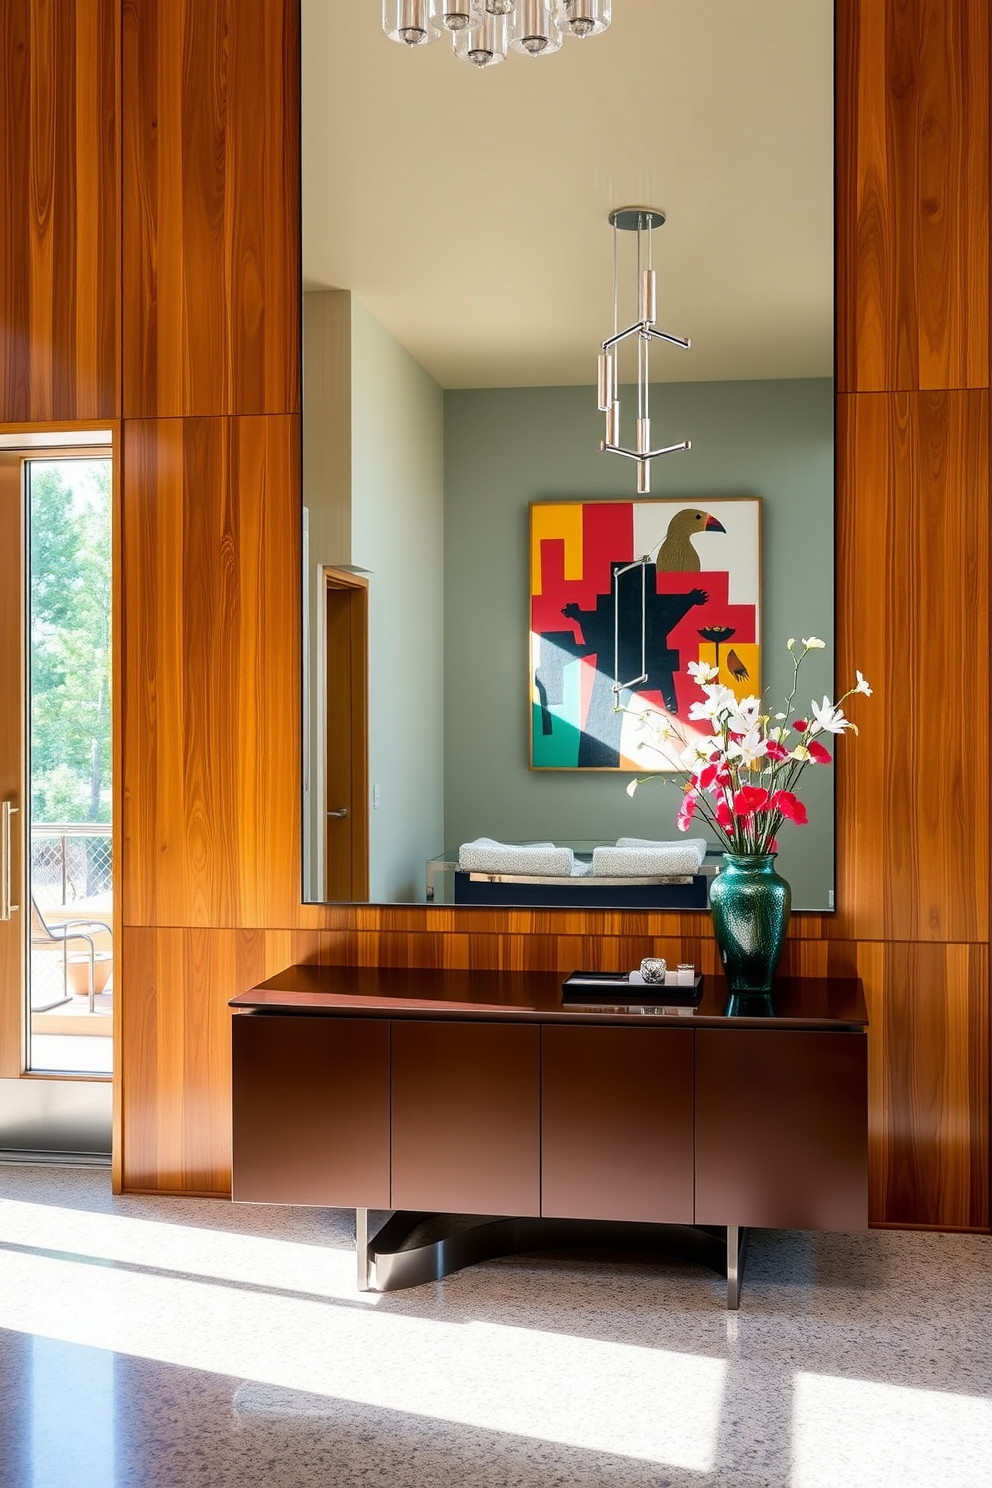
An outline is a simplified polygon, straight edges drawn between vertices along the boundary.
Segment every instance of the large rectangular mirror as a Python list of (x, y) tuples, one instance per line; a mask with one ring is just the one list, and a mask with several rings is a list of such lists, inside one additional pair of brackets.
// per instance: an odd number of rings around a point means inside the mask
[[(810, 697), (833, 691), (833, 0), (613, 0), (611, 27), (536, 58), (511, 51), (503, 65), (477, 68), (456, 57), (446, 32), (429, 46), (398, 46), (385, 35), (373, 0), (303, 0), (304, 540), (304, 895), (308, 900), (701, 906), (698, 872), (672, 872), (657, 886), (636, 857), (614, 886), (590, 873), (592, 849), (629, 839), (677, 840), (678, 776), (668, 773), (629, 797), (628, 780), (652, 767), (629, 741), (629, 718), (648, 702), (686, 719), (690, 660), (715, 656), (727, 681), (761, 690), (773, 711), (791, 684), (790, 636), (825, 639), (803, 677)], [(661, 209), (668, 220), (648, 235), (658, 287), (657, 325), (692, 344), (651, 343), (651, 446), (692, 445), (650, 462), (650, 493), (638, 492), (638, 462), (602, 451), (596, 356), (614, 327), (614, 244), (619, 256), (621, 328), (636, 317), (636, 232), (614, 234), (608, 217), (626, 204)], [(811, 824), (783, 830), (778, 864), (800, 909), (833, 909), (833, 771), (808, 769), (802, 786)], [(479, 839), (554, 847), (493, 863), (463, 850)], [(625, 421), (637, 400), (634, 361), (619, 370)], [(621, 726), (590, 721), (611, 693), (627, 711)]]

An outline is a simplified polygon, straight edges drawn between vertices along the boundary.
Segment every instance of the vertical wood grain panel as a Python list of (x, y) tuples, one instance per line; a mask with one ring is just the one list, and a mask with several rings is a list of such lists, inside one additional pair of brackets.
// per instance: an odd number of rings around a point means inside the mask
[(936, 941), (987, 941), (989, 886), (989, 619), (989, 403), (987, 391), (848, 396), (838, 399), (837, 617), (839, 678), (846, 683), (860, 667), (876, 691), (862, 710), (863, 738), (849, 741), (837, 768), (837, 874), (839, 914), (831, 932), (843, 938)]
[(118, 1054), (125, 1109), (121, 1178), (124, 1189), (226, 1194), (230, 1190), (231, 1117), (230, 998), (287, 965), (319, 958), (319, 937), (303, 934), (125, 927), (122, 948), (122, 984), (126, 989), (126, 1005)]
[(123, 110), (124, 410), (127, 417), (298, 412), (300, 405), (299, 75), (299, 0), (123, 0)]
[(870, 1019), (870, 1216), (873, 1222), (973, 1228), (989, 1227), (989, 1068), (988, 947), (873, 944), (858, 948), (858, 970), (864, 981)]
[(989, 369), (989, 6), (986, 0), (839, 0), (837, 7), (837, 373), (840, 392), (988, 386)]
[(293, 924), (300, 900), (300, 829), (299, 460), (297, 417), (125, 421), (124, 450), (124, 912), (125, 923), (222, 927)]
[(117, 99), (119, 0), (2, 0), (0, 7), (0, 153), (5, 175), (5, 199), (0, 225), (0, 422), (105, 419), (119, 412), (119, 224)]

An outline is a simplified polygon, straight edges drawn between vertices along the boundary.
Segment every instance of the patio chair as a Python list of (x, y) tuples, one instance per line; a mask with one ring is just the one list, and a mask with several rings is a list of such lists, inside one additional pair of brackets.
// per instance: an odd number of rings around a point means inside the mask
[(45, 946), (60, 945), (62, 949), (64, 995), (58, 1002), (47, 1005), (51, 1008), (71, 1001), (68, 977), (68, 944), (74, 940), (88, 944), (89, 976), (88, 1008), (91, 1013), (95, 1011), (95, 978), (96, 956), (92, 934), (98, 931), (105, 931), (111, 938), (111, 949), (113, 944), (111, 926), (104, 922), (91, 919), (72, 919), (47, 923), (32, 894), (31, 899), (31, 949)]

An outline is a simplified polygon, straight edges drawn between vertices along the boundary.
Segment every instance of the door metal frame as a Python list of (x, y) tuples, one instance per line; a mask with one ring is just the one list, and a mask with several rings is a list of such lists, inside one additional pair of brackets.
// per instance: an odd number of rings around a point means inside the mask
[[(122, 602), (120, 470), (121, 423), (116, 419), (84, 422), (0, 423), (0, 454), (11, 454), (22, 460), (110, 457), (111, 461), (112, 624), (112, 806), (114, 986), (112, 1026), (113, 1072), (112, 1077), (56, 1072), (33, 1073), (26, 1068), (28, 1051), (23, 979), (16, 988), (0, 987), (0, 998), (18, 998), (20, 1026), (19, 1048), (0, 1052), (0, 1161), (63, 1162), (112, 1166), (115, 1191), (121, 1179), (121, 1098), (120, 1055), (122, 1006), (122, 917), (121, 894), (122, 782)], [(22, 809), (19, 817), (20, 865), (17, 883), (23, 930), (22, 948), (26, 967), (28, 910), (28, 850), (27, 813)], [(26, 593), (22, 570), (21, 601), (22, 629), (18, 644), (23, 679), (26, 675)], [(22, 718), (22, 790), (26, 780), (27, 752), (26, 719)], [(26, 512), (22, 508), (22, 553), (27, 539)]]

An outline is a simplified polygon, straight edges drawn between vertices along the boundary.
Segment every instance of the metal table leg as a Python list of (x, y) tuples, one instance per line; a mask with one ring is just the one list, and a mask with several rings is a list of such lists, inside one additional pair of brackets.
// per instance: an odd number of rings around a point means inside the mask
[(359, 1292), (373, 1290), (371, 1275), (372, 1268), (369, 1241), (368, 1210), (364, 1208), (356, 1208), (356, 1243), (357, 1283)]
[(742, 1283), (748, 1240), (748, 1230), (743, 1227), (727, 1225), (727, 1310), (738, 1310), (740, 1305), (740, 1292)]

